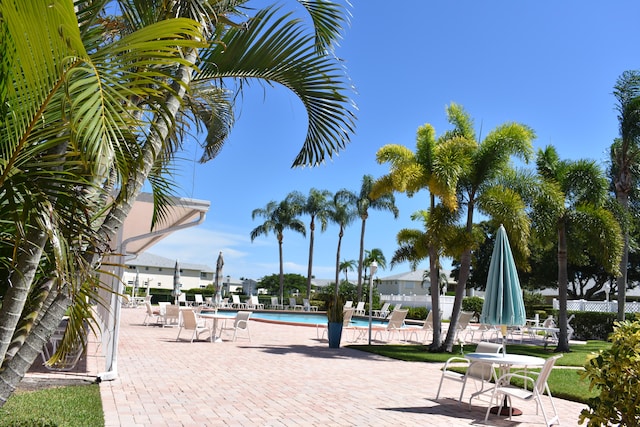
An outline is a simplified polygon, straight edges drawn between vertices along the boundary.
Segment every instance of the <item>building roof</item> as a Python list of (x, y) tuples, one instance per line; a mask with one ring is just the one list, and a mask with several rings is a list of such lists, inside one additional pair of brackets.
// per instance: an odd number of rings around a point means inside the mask
[(176, 259), (171, 259), (157, 255), (145, 252), (143, 252), (135, 258), (126, 261), (126, 265), (136, 267), (136, 266), (143, 267), (143, 266), (174, 269), (177, 260), (181, 269), (194, 270), (204, 272), (210, 272), (215, 273), (215, 269), (207, 265), (184, 262)]
[(422, 282), (424, 280), (428, 280), (428, 275), (425, 279), (424, 275), (426, 270), (422, 269), (417, 269), (417, 270), (401, 273), (394, 275), (378, 278), (382, 281), (390, 281), (394, 280), (409, 281), (418, 281)]

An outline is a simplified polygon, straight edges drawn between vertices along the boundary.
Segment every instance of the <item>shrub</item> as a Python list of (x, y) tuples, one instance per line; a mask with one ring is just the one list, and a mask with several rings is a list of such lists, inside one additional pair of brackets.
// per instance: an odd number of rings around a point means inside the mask
[(582, 411), (580, 417), (581, 424), (588, 419), (587, 427), (593, 427), (607, 425), (640, 426), (640, 383), (638, 379), (640, 375), (640, 322), (615, 322), (614, 331), (611, 336), (612, 345), (610, 349), (593, 355), (587, 362), (585, 366), (586, 371), (581, 376), (590, 380), (590, 389), (596, 388), (600, 391), (599, 395), (588, 400), (589, 408)]
[(462, 310), (465, 311), (474, 313), (474, 318), (479, 321), (480, 313), (481, 315), (484, 300), (481, 297), (473, 296), (471, 297), (467, 297), (463, 298), (462, 303)]
[(428, 311), (426, 307), (409, 307), (408, 309), (407, 318), (410, 319), (423, 320), (427, 317)]

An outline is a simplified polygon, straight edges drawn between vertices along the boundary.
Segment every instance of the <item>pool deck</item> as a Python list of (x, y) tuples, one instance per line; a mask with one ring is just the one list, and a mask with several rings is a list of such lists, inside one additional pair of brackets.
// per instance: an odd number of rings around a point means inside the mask
[[(251, 341), (240, 338), (236, 342), (226, 341), (221, 343), (176, 341), (178, 329), (141, 325), (145, 316), (143, 309), (122, 309), (117, 379), (100, 383), (106, 427), (175, 426), (409, 426), (417, 425), (444, 426), (492, 425), (497, 426), (543, 426), (542, 415), (535, 416), (535, 403), (517, 403), (525, 414), (510, 420), (490, 414), (488, 424), (483, 423), (488, 402), (474, 399), (472, 407), (456, 402), (461, 384), (445, 380), (440, 398), (435, 400), (442, 364), (397, 361), (348, 348), (329, 349), (326, 340), (317, 340), (315, 328), (250, 321)], [(578, 415), (585, 405), (554, 398), (563, 426), (578, 425)], [(92, 348), (87, 359), (85, 377), (94, 377), (104, 365), (98, 349)]]

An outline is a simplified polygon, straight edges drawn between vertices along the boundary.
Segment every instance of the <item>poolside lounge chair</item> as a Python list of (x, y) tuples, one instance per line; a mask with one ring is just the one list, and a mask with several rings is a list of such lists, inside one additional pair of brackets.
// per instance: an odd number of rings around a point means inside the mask
[[(411, 337), (415, 335), (416, 341), (423, 343), (423, 344), (427, 342), (427, 338), (429, 334), (433, 335), (433, 319), (432, 310), (430, 310), (425, 319), (422, 327), (416, 326), (407, 326), (408, 330), (404, 333), (408, 332), (409, 336), (408, 340), (411, 340)], [(424, 332), (423, 340), (418, 340), (418, 332)], [(440, 318), (442, 318), (442, 310), (440, 310)]]
[(241, 309), (245, 309), (247, 305), (247, 304), (240, 301), (240, 299), (239, 295), (235, 294), (232, 294), (232, 300), (231, 305), (230, 303), (231, 308)]
[(184, 306), (188, 306), (190, 305), (186, 298), (186, 294), (184, 293), (180, 293), (182, 294), (178, 295), (178, 305)]
[(179, 322), (180, 306), (172, 304), (167, 304), (164, 309), (163, 320), (163, 327), (179, 326)]
[(349, 300), (345, 302), (344, 306), (345, 310), (347, 308), (352, 308), (353, 306), (353, 301)]
[[(466, 342), (470, 333), (473, 339), (473, 331), (470, 327), (470, 322), (474, 314), (473, 312), (461, 311), (459, 315), (458, 321), (456, 327), (456, 333), (455, 340), (458, 341)], [(461, 334), (463, 335), (461, 339)]]
[(364, 316), (365, 314), (365, 302), (361, 302), (363, 301), (357, 303), (354, 313), (356, 315)]
[(180, 310), (180, 326), (176, 341), (178, 341), (180, 337), (182, 330), (192, 331), (192, 335), (190, 341), (191, 343), (203, 333), (207, 332), (212, 336), (212, 332), (210, 328), (206, 326), (206, 322), (202, 320), (197, 318), (195, 310), (191, 309), (185, 310)]
[(373, 316), (374, 317), (383, 319), (387, 317), (390, 311), (389, 312), (390, 303), (386, 302), (385, 302), (382, 307), (378, 310), (373, 310), (372, 314)]
[[(461, 382), (462, 386), (458, 401), (461, 402), (467, 382), (471, 379), (476, 385), (476, 390), (471, 396), (469, 400), (470, 404), (472, 399), (482, 393), (491, 390), (483, 388), (492, 380), (496, 381), (496, 375), (493, 365), (489, 363), (476, 362), (472, 362), (466, 357), (455, 356), (448, 359), (443, 368), (440, 382), (436, 397), (437, 400), (441, 391), (442, 385), (445, 379)], [(479, 342), (475, 351), (477, 353), (499, 353), (503, 348), (502, 344), (486, 342)], [(466, 373), (462, 374), (450, 369), (452, 365), (458, 367), (466, 367)]]
[(233, 331), (232, 341), (236, 341), (239, 331), (246, 331), (247, 337), (251, 341), (249, 329), (249, 320), (252, 313), (251, 311), (239, 311), (236, 315), (232, 326), (227, 328), (225, 324), (221, 328), (221, 332), (226, 330), (229, 331)]
[(200, 306), (205, 305), (204, 299), (202, 294), (194, 294), (195, 302), (194, 300), (193, 306)]
[[(503, 405), (506, 397), (508, 405), (511, 408), (511, 400), (514, 398), (526, 401), (535, 401), (537, 415), (540, 407), (545, 421), (545, 425), (549, 426), (555, 424), (559, 424), (559, 418), (547, 381), (555, 363), (563, 354), (559, 354), (547, 359), (536, 379), (528, 375), (533, 375), (537, 374), (529, 371), (526, 376), (519, 372), (515, 373), (508, 373), (498, 378), (496, 384), (498, 384), (493, 390), (491, 401), (499, 405), (498, 414), (502, 412)], [(546, 393), (549, 399), (554, 412), (553, 417), (549, 420), (542, 402), (542, 396)], [(509, 385), (511, 378), (517, 378), (525, 382), (525, 388)], [(491, 407), (489, 404), (485, 417), (485, 424), (488, 418)], [(509, 411), (509, 420), (512, 420), (512, 411)]]
[[(348, 330), (354, 330), (354, 336), (352, 341), (355, 341), (355, 328), (352, 323), (352, 317), (354, 312), (354, 308), (352, 307), (350, 308), (343, 308), (343, 331)], [(324, 339), (327, 333), (328, 329), (328, 323), (316, 324), (317, 339)], [(319, 330), (322, 330), (322, 334), (320, 334)]]
[(295, 297), (290, 297), (289, 299), (289, 303), (288, 308), (293, 310), (297, 310), (298, 309), (303, 310), (303, 305), (301, 305), (297, 304), (297, 301)]
[[(383, 330), (387, 332), (387, 336), (386, 341), (391, 341), (394, 335), (397, 334), (399, 339), (402, 332), (403, 336), (402, 341), (406, 341), (406, 337), (405, 333), (404, 322), (408, 312), (408, 310), (395, 310), (391, 312), (386, 328)], [(380, 334), (380, 339), (382, 339), (382, 330), (378, 329), (375, 334), (374, 339)]]
[(277, 310), (284, 309), (284, 305), (279, 303), (279, 300), (277, 296), (275, 297), (271, 297), (271, 302), (268, 308)]
[(494, 336), (496, 342), (500, 340), (499, 330), (493, 325), (484, 324), (480, 324), (478, 328), (472, 331), (471, 341), (475, 340), (475, 334), (480, 333), (479, 341), (491, 341)]
[(318, 306), (312, 305), (314, 306), (310, 305), (310, 303), (309, 299), (303, 299), (303, 310), (306, 311), (318, 311)]
[(264, 304), (260, 303), (257, 295), (255, 296), (251, 295), (248, 301), (245, 306), (246, 309), (259, 310), (263, 310), (264, 308)]

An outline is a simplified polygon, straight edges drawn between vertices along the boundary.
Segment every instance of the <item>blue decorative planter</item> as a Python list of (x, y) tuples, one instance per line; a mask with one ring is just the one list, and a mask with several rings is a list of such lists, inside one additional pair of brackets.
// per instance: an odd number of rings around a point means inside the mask
[(328, 334), (329, 348), (340, 348), (341, 337), (343, 326), (343, 322), (328, 322)]

